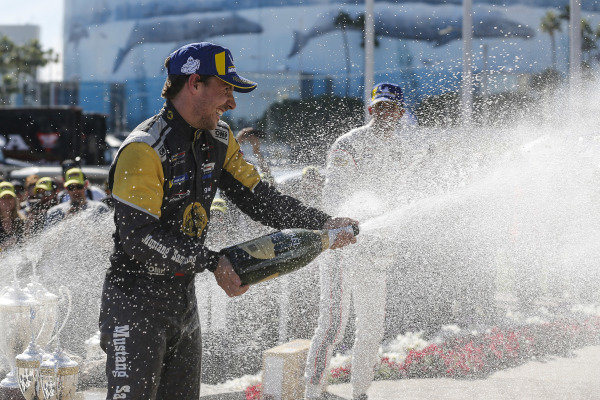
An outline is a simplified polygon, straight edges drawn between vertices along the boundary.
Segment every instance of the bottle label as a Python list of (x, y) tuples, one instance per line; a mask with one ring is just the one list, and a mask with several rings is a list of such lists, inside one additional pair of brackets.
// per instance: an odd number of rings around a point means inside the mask
[(271, 259), (275, 257), (275, 246), (273, 242), (269, 236), (266, 236), (241, 245), (240, 244), (240, 248), (250, 255), (255, 258), (264, 260)]

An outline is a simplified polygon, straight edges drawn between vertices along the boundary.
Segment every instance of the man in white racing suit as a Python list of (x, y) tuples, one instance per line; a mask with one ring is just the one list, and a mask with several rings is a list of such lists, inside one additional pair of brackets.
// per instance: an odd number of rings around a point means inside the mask
[[(334, 251), (322, 256), (320, 266), (320, 308), (318, 325), (310, 347), (305, 374), (306, 384), (305, 395), (308, 400), (322, 398), (328, 367), (335, 344), (343, 338), (352, 299), (356, 315), (356, 328), (351, 367), (351, 380), (354, 399), (367, 399), (366, 392), (373, 379), (379, 346), (383, 337), (386, 297), (386, 269), (398, 258), (394, 253), (395, 246), (368, 233), (361, 232), (356, 246), (343, 252)], [(352, 130), (336, 140), (329, 151), (326, 172), (326, 180), (323, 195), (325, 209), (333, 215), (345, 213), (363, 223), (373, 217), (380, 215), (397, 207), (399, 194), (406, 195), (401, 176), (423, 156), (414, 151), (409, 137), (398, 129), (399, 121), (404, 112), (402, 90), (396, 84), (380, 83), (374, 87), (369, 109), (372, 119), (367, 125)]]

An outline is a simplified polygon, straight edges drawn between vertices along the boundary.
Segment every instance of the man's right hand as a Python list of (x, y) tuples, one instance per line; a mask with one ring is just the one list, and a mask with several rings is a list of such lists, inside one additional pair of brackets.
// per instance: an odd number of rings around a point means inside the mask
[(217, 268), (213, 273), (218, 284), (226, 293), (230, 297), (238, 296), (244, 293), (248, 290), (249, 286), (247, 285), (241, 286), (241, 280), (234, 270), (229, 260), (226, 256), (222, 255), (219, 259)]
[[(327, 220), (322, 229), (326, 230), (330, 230), (348, 227), (349, 226), (354, 225), (359, 226), (359, 221), (349, 218), (341, 217), (331, 218)], [(331, 244), (330, 249), (334, 249), (341, 248), (353, 243), (356, 243), (356, 238), (353, 234), (348, 232), (343, 231), (338, 233), (333, 244)]]

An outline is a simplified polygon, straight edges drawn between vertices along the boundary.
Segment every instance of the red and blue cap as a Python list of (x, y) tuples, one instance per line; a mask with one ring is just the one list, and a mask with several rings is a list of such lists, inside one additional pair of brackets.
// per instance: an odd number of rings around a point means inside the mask
[(194, 74), (215, 76), (227, 83), (233, 86), (235, 91), (245, 93), (252, 91), (257, 87), (257, 83), (239, 76), (233, 63), (233, 58), (229, 49), (207, 42), (187, 44), (169, 55), (168, 74), (175, 75), (189, 75)]
[(401, 88), (397, 85), (390, 83), (385, 82), (375, 85), (371, 93), (371, 98), (370, 105), (372, 106), (382, 101), (393, 102), (397, 104), (401, 107), (403, 107), (404, 103), (403, 93)]

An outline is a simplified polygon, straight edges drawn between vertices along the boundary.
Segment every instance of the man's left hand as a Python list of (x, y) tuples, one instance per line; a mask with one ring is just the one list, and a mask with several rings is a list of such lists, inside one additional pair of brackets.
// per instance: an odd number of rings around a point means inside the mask
[[(336, 218), (331, 218), (324, 224), (322, 229), (327, 230), (342, 228), (352, 225), (358, 226), (359, 222), (353, 219), (344, 217), (338, 217)], [(347, 232), (341, 232), (337, 234), (337, 235), (334, 243), (330, 246), (330, 249), (334, 249), (344, 247), (352, 243), (356, 243), (356, 238), (353, 233)]]
[(219, 258), (217, 269), (213, 273), (218, 284), (226, 293), (230, 297), (238, 296), (246, 292), (250, 286), (246, 285), (241, 286), (241, 281), (239, 277), (235, 272), (228, 258), (224, 255)]

